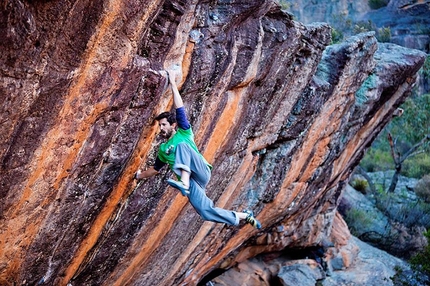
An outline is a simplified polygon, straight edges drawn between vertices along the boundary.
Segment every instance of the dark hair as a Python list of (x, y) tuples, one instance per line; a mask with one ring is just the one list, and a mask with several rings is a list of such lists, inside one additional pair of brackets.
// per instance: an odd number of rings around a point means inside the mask
[(160, 114), (154, 119), (158, 121), (159, 121), (164, 118), (166, 118), (170, 125), (171, 123), (171, 125), (177, 122), (176, 119), (176, 117), (174, 113), (166, 112), (164, 112)]

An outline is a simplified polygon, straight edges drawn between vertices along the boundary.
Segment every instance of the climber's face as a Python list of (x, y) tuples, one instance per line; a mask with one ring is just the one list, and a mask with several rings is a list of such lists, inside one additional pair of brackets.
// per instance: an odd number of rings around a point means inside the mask
[(158, 123), (159, 123), (160, 131), (160, 135), (165, 138), (168, 139), (173, 135), (175, 134), (176, 130), (176, 123), (170, 124), (166, 118), (162, 118)]

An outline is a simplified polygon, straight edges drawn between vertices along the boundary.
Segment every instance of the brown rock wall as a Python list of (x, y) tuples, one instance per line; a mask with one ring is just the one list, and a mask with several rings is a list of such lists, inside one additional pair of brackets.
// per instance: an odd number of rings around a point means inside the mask
[[(372, 35), (364, 34), (340, 45), (325, 49), (330, 40), (330, 27), (320, 24), (306, 26), (294, 21), (272, 1), (234, 1), (224, 2), (178, 1), (8, 1), (1, 5), (1, 52), (0, 96), (3, 100), (0, 116), (0, 171), (1, 181), (0, 284), (83, 285), (177, 285), (183, 282), (195, 284), (216, 267), (226, 267), (262, 252), (292, 246), (313, 245), (330, 235), (336, 206), (345, 181), (367, 147), (410, 90), (416, 72), (423, 62), (424, 54), (389, 46), (376, 53), (377, 43)], [(138, 185), (132, 177), (138, 166), (153, 163), (159, 141), (154, 116), (171, 107), (171, 95), (166, 89), (166, 79), (157, 71), (178, 63), (182, 72), (178, 78), (186, 107), (201, 151), (214, 167), (207, 193), (220, 208), (254, 210), (264, 227), (259, 232), (249, 226), (233, 227), (203, 221), (183, 197), (164, 182), (171, 174), (167, 171)], [(375, 75), (359, 102), (356, 92), (371, 73)], [(398, 54), (400, 59), (390, 60), (384, 54)]]

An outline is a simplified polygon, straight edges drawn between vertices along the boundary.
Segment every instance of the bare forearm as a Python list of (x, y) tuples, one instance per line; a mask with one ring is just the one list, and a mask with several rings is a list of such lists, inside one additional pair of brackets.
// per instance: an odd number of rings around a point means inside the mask
[(149, 167), (148, 169), (143, 171), (139, 170), (136, 173), (135, 178), (140, 180), (141, 179), (145, 179), (153, 176), (159, 173), (158, 172), (158, 171), (153, 168), (155, 167)]
[(175, 79), (173, 72), (169, 73), (169, 79), (171, 86), (173, 94), (173, 97), (175, 108), (179, 108), (183, 106), (184, 106), (182, 98), (179, 92), (178, 88), (176, 84)]

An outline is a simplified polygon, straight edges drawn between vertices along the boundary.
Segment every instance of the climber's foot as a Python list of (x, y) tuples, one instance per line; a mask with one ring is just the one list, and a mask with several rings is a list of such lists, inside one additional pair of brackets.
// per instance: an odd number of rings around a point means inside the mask
[(181, 181), (176, 181), (172, 179), (168, 179), (167, 182), (169, 185), (181, 191), (181, 192), (183, 196), (187, 196), (191, 193), (190, 192), (187, 185), (186, 187)]
[(248, 210), (246, 210), (243, 212), (248, 214), (246, 218), (245, 219), (246, 223), (248, 223), (254, 227), (258, 229), (262, 228), (260, 223), (254, 216), (253, 212)]

